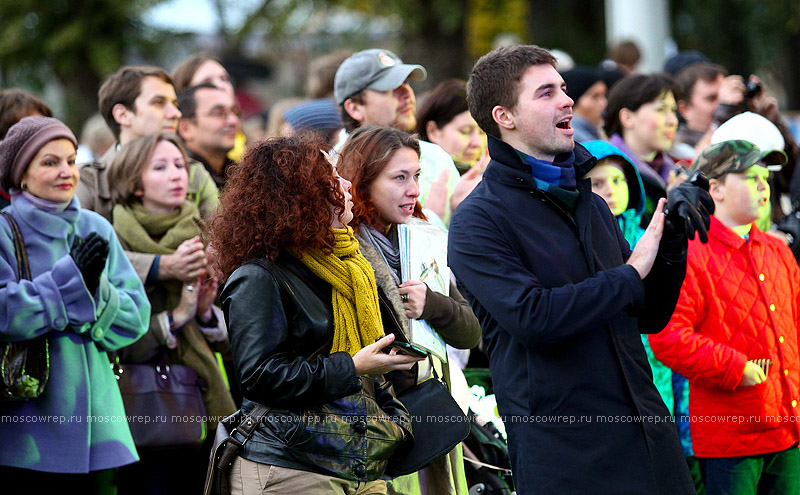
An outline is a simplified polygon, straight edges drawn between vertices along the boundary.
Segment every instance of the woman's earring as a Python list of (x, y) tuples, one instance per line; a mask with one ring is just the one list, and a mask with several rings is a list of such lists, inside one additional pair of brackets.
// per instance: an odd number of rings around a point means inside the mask
[(25, 191), (27, 188), (27, 187), (25, 183), (21, 183), (20, 185), (21, 187), (21, 191)]

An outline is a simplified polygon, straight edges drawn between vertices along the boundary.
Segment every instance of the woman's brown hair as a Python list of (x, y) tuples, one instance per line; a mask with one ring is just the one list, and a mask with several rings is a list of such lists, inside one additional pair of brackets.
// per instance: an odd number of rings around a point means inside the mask
[(324, 154), (331, 148), (320, 138), (312, 134), (295, 137), (273, 138), (253, 145), (247, 152), (242, 161), (232, 169), (220, 197), (220, 204), (210, 224), (209, 242), (215, 254), (213, 262), (223, 281), (237, 268), (250, 259), (263, 258), (275, 259), (281, 250), (290, 249), (304, 250), (312, 248), (331, 250), (335, 244), (331, 226), (334, 214), (339, 215), (344, 209), (344, 196), (334, 175), (332, 166)]
[(212, 61), (216, 62), (222, 66), (220, 60), (209, 53), (205, 52), (201, 52), (189, 56), (178, 63), (178, 64), (173, 70), (171, 76), (174, 87), (177, 95), (192, 85), (191, 81), (197, 71), (201, 65), (208, 61)]
[[(402, 131), (390, 127), (369, 126), (357, 129), (349, 138), (347, 143), (341, 152), (337, 167), (340, 175), (352, 182), (351, 192), (354, 204), (352, 225), (355, 229), (362, 222), (378, 225), (378, 213), (370, 194), (370, 188), (373, 182), (391, 159), (395, 152), (402, 148), (410, 148), (420, 155), (419, 143), (417, 139)], [(416, 201), (413, 216), (425, 219), (420, 203)]]
[(175, 134), (162, 132), (134, 140), (122, 147), (115, 157), (108, 171), (108, 180), (110, 187), (110, 195), (113, 203), (130, 204), (139, 199), (134, 193), (143, 190), (142, 178), (145, 170), (148, 165), (158, 143), (163, 141), (171, 143), (177, 147), (182, 156), (188, 173), (188, 159), (180, 140)]
[(17, 89), (9, 89), (0, 92), (0, 140), (4, 139), (10, 127), (25, 117), (38, 114), (47, 117), (52, 117), (52, 111), (44, 102), (37, 97), (25, 91)]

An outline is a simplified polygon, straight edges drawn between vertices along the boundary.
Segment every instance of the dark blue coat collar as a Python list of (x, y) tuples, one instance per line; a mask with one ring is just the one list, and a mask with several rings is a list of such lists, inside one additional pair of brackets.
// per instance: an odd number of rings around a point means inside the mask
[[(488, 146), (490, 156), (494, 162), (498, 162), (511, 168), (521, 171), (530, 172), (530, 166), (522, 161), (521, 157), (515, 149), (507, 143), (491, 135), (488, 135)], [(594, 157), (581, 145), (576, 143), (574, 148), (575, 158), (574, 165), (577, 177), (583, 177), (595, 165), (596, 161)]]

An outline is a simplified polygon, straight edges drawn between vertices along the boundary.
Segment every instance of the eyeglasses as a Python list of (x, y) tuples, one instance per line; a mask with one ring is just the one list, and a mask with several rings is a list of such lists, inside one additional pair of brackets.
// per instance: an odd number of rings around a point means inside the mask
[(241, 118), (241, 110), (237, 107), (226, 108), (222, 107), (213, 107), (206, 115), (206, 117), (214, 118), (227, 119), (229, 115), (233, 115), (239, 119)]

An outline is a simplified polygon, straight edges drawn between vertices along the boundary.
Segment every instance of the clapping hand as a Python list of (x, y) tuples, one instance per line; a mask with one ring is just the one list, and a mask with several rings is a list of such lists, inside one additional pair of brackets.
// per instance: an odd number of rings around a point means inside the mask
[(200, 236), (196, 236), (181, 243), (173, 254), (167, 255), (162, 255), (159, 264), (159, 277), (162, 279), (173, 279), (188, 283), (192, 283), (197, 277), (206, 275), (207, 271), (207, 263), (204, 246)]
[(85, 285), (91, 294), (95, 293), (99, 284), (99, 280), (105, 265), (107, 257), (109, 253), (109, 242), (94, 231), (84, 239), (76, 236), (72, 243), (70, 254), (81, 274)]
[(680, 237), (685, 236), (693, 240), (696, 231), (702, 243), (708, 243), (708, 230), (710, 226), (710, 216), (715, 211), (714, 203), (709, 193), (709, 182), (706, 176), (701, 172), (697, 171), (685, 182), (673, 188), (669, 193), (666, 206), (667, 224), (665, 231)]
[(207, 322), (213, 318), (212, 310), (212, 306), (217, 294), (218, 286), (218, 281), (214, 276), (208, 277), (198, 277), (194, 285), (198, 291), (196, 316), (202, 322)]

